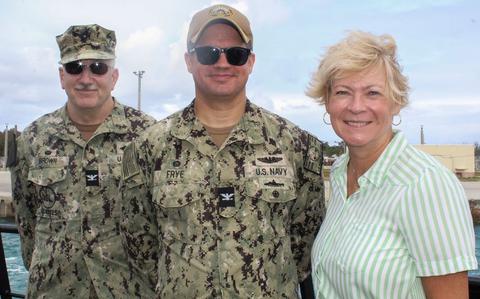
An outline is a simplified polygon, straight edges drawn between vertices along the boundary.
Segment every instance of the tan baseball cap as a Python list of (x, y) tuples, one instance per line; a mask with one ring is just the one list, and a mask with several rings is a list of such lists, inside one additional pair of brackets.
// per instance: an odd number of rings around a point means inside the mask
[(220, 21), (226, 21), (235, 27), (240, 34), (244, 42), (248, 44), (250, 48), (253, 48), (253, 35), (251, 30), (249, 21), (246, 16), (234, 8), (223, 4), (218, 4), (201, 10), (194, 15), (191, 20), (187, 36), (187, 49), (192, 49), (203, 31), (207, 26), (213, 22)]
[(62, 34), (57, 36), (56, 38), (60, 51), (61, 58), (60, 63), (63, 64), (74, 61), (84, 59), (114, 59), (115, 57), (116, 36), (114, 31), (102, 27), (96, 24), (92, 24), (88, 25), (75, 25), (70, 27)]

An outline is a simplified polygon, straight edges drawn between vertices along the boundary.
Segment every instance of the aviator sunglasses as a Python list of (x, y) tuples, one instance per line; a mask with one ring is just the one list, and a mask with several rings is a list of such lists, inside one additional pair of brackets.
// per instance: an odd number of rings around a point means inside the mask
[(201, 47), (196, 47), (190, 50), (189, 49), (189, 54), (195, 52), (199, 63), (205, 65), (213, 65), (219, 60), (221, 53), (225, 53), (228, 63), (232, 65), (239, 66), (243, 65), (246, 63), (251, 52), (251, 49), (240, 47), (221, 48), (209, 46), (203, 46)]
[(80, 61), (75, 61), (64, 64), (63, 66), (65, 70), (68, 74), (75, 75), (81, 74), (83, 70), (88, 67), (93, 74), (98, 75), (103, 75), (107, 73), (109, 68), (109, 65), (103, 62), (97, 61), (95, 61), (89, 64), (87, 64), (79, 60)]

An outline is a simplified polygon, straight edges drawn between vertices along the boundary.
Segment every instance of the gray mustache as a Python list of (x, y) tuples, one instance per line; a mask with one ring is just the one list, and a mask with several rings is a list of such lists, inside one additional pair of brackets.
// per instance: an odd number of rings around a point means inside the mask
[(93, 84), (86, 84), (80, 83), (76, 85), (75, 84), (75, 89), (77, 90), (84, 91), (88, 91), (95, 90), (98, 88)]

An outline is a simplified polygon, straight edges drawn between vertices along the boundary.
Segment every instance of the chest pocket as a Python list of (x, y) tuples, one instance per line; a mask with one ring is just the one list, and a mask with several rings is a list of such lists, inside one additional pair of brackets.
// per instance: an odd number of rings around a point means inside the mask
[(30, 168), (28, 174), (28, 180), (34, 184), (40, 186), (50, 186), (65, 180), (67, 173), (68, 160), (69, 160), (67, 156), (41, 156), (33, 159), (31, 162)]
[(172, 242), (179, 241), (186, 244), (200, 244), (213, 241), (209, 231), (209, 222), (206, 218), (208, 206), (204, 204), (209, 192), (205, 183), (185, 180), (170, 182), (163, 180), (154, 180), (154, 185), (152, 195), (153, 202), (159, 209), (158, 217), (159, 227), (161, 228), (163, 236), (167, 242)]
[(30, 169), (28, 173), (28, 180), (32, 189), (33, 198), (32, 198), (37, 206), (37, 214), (41, 216), (46, 216), (50, 218), (61, 218), (61, 213), (64, 209), (65, 201), (65, 193), (68, 187), (66, 182), (67, 174), (67, 166), (59, 165), (55, 165), (50, 167), (35, 167)]
[(261, 236), (264, 238), (271, 239), (281, 237), (288, 235), (290, 220), (290, 212), (295, 202), (296, 196), (294, 181), (290, 179), (276, 179), (276, 184), (272, 187), (271, 181), (262, 178), (258, 178), (247, 181), (245, 188), (246, 188), (247, 200), (244, 202), (245, 208), (242, 214), (245, 222), (251, 225), (257, 223), (256, 230), (248, 230), (247, 238), (252, 239), (257, 239)]
[(30, 169), (28, 175), (28, 180), (34, 184), (40, 186), (49, 186), (62, 181), (66, 179), (66, 167), (49, 167), (47, 168), (38, 168)]

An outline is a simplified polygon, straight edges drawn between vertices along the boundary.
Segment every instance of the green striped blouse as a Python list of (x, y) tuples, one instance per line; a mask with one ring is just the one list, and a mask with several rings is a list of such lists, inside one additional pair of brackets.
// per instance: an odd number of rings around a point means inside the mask
[(312, 252), (312, 272), (316, 298), (425, 298), (420, 277), (441, 275), (463, 271), (477, 268), (473, 225), (468, 203), (463, 187), (451, 171), (444, 167), (434, 158), (410, 146), (401, 132), (395, 132), (395, 136), (379, 158), (365, 174), (359, 178), (359, 189), (347, 199), (346, 194), (346, 171), (349, 158), (347, 154), (340, 157), (332, 167), (330, 182), (331, 190), (326, 217), (316, 238)]

